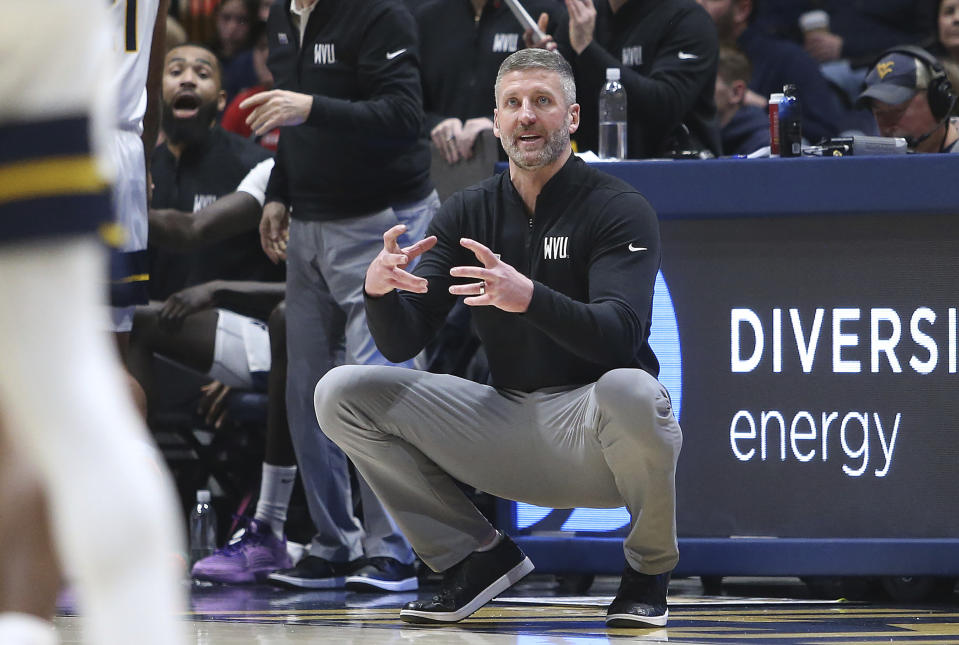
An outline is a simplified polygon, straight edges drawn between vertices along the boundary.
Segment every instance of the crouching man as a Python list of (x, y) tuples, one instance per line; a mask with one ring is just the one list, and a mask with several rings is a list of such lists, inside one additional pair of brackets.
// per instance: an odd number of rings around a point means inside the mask
[[(497, 496), (549, 507), (628, 507), (631, 517), (622, 582), (605, 620), (609, 626), (665, 626), (667, 583), (678, 558), (675, 522), (675, 470), (682, 439), (666, 389), (656, 380), (659, 364), (648, 343), (654, 283), (661, 262), (657, 216), (646, 200), (628, 184), (593, 169), (571, 154), (570, 136), (580, 124), (572, 71), (560, 54), (529, 48), (509, 56), (500, 67), (495, 88), (494, 131), (509, 156), (509, 171), (452, 196), (435, 216), (426, 239), (401, 249), (396, 240), (405, 229), (399, 224), (384, 234), (384, 248), (366, 271), (365, 288), (368, 323), (378, 347), (393, 362), (413, 357), (439, 328), (457, 298), (464, 297), (490, 360), (492, 387), (456, 377), (383, 366), (343, 366), (330, 371), (316, 386), (315, 405), (320, 428), (347, 454), (382, 501), (425, 563), (445, 575), (441, 591), (430, 600), (410, 602), (401, 611), (401, 619), (415, 623), (447, 623), (464, 619), (534, 569), (530, 561), (509, 538), (496, 531), (463, 494), (453, 478)], [(416, 257), (421, 258), (411, 274), (404, 269)]]

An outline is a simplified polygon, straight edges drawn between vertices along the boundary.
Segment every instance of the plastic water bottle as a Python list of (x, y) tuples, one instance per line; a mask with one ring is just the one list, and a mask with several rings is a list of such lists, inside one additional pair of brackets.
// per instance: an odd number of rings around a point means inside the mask
[(795, 85), (789, 84), (784, 86), (783, 96), (780, 100), (778, 113), (780, 134), (780, 153), (782, 157), (798, 157), (802, 155), (801, 103), (797, 95), (797, 89)]
[(598, 102), (599, 112), (599, 145), (598, 155), (601, 159), (622, 160), (626, 158), (627, 150), (627, 99), (625, 89), (620, 82), (620, 68), (606, 68), (606, 82), (600, 93)]
[(196, 492), (196, 503), (193, 507), (190, 514), (189, 532), (191, 564), (212, 554), (217, 546), (217, 520), (215, 510), (211, 504), (211, 495), (209, 490), (201, 489)]

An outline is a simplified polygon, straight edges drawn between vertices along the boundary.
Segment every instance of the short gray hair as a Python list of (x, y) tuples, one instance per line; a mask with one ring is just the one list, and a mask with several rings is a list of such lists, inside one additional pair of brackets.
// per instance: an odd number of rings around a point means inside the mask
[(574, 76), (571, 66), (560, 53), (538, 48), (528, 48), (517, 51), (505, 59), (499, 68), (494, 85), (494, 100), (497, 106), (499, 88), (503, 77), (508, 73), (514, 71), (532, 69), (542, 69), (558, 73), (560, 77), (564, 97), (568, 106), (576, 102), (576, 90)]

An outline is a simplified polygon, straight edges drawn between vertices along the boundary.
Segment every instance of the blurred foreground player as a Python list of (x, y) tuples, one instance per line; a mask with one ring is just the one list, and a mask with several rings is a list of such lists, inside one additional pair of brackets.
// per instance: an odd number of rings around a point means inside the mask
[(115, 130), (108, 151), (111, 164), (116, 168), (117, 180), (112, 187), (115, 229), (107, 239), (112, 247), (110, 261), (112, 328), (122, 355), (127, 351), (135, 306), (148, 303), (147, 283), (149, 278), (147, 259), (147, 183), (150, 155), (144, 152), (154, 149), (159, 129), (163, 47), (168, 0), (111, 0), (108, 10), (116, 62), (111, 78), (111, 95), (115, 100)]
[[(76, 586), (79, 612), (88, 618), (84, 628), (85, 641), (99, 645), (180, 645), (184, 641), (176, 614), (185, 608), (171, 554), (184, 551), (172, 487), (126, 392), (107, 322), (103, 284), (106, 273), (106, 252), (95, 234), (110, 218), (109, 197), (90, 141), (101, 151), (115, 114), (104, 68), (111, 51), (103, 2), (92, 0), (10, 0), (0, 25), (0, 210), (0, 299), (0, 344), (5, 359), (0, 366), (0, 422), (6, 463), (28, 464), (47, 498), (57, 555)], [(40, 610), (45, 601), (36, 595), (52, 591), (25, 574), (14, 580), (18, 553), (1, 545), (0, 643), (22, 645), (56, 643), (56, 634)], [(41, 542), (43, 505), (18, 505), (10, 495), (2, 496), (0, 514), (6, 527), (15, 524)], [(28, 568), (46, 579), (55, 562), (34, 560)], [(17, 484), (9, 476), (24, 476), (24, 470), (3, 470), (4, 489)]]
[[(425, 239), (403, 249), (395, 242), (406, 227), (395, 225), (384, 236), (384, 247), (367, 271), (365, 282), (367, 319), (378, 348), (394, 362), (415, 355), (438, 329), (458, 296), (464, 296), (489, 359), (492, 387), (452, 376), (381, 366), (340, 366), (326, 374), (316, 386), (315, 407), (320, 427), (353, 461), (425, 563), (444, 574), (443, 587), (432, 600), (407, 603), (399, 616), (409, 623), (440, 623), (461, 621), (532, 570), (533, 565), (510, 539), (497, 532), (469, 500), (452, 478), (497, 496), (548, 507), (628, 507), (632, 520), (624, 545), (626, 563), (619, 591), (606, 616), (608, 626), (665, 626), (668, 616), (666, 596), (670, 573), (677, 562), (674, 475), (682, 438), (666, 389), (656, 380), (660, 365), (648, 343), (654, 283), (661, 262), (657, 214), (630, 185), (591, 168), (571, 153), (570, 135), (580, 124), (572, 69), (558, 53), (528, 48), (505, 59), (496, 78), (494, 129), (509, 157), (509, 171), (452, 195), (440, 209)], [(412, 274), (404, 268), (422, 254)]]

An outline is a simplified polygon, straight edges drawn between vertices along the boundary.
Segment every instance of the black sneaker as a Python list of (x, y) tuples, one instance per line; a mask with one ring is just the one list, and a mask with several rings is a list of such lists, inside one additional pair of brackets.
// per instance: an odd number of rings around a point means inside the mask
[(459, 621), (467, 617), (532, 571), (534, 567), (532, 563), (510, 538), (504, 535), (497, 546), (487, 552), (474, 552), (445, 572), (440, 592), (428, 601), (416, 601), (408, 603), (399, 613), (403, 621), (413, 623), (449, 623)]
[(419, 585), (416, 570), (414, 564), (404, 564), (391, 557), (371, 557), (366, 560), (366, 565), (358, 569), (345, 579), (345, 588), (356, 591), (384, 591), (393, 592), (417, 590)]
[(271, 583), (281, 586), (298, 588), (321, 589), (334, 589), (343, 587), (347, 576), (365, 563), (360, 559), (344, 563), (335, 563), (316, 556), (306, 556), (297, 563), (294, 567), (275, 571), (269, 574), (268, 579)]
[(668, 617), (667, 598), (667, 590), (671, 572), (655, 575), (650, 575), (639, 573), (626, 564), (617, 595), (607, 610), (606, 625), (612, 627), (643, 627), (666, 626)]

